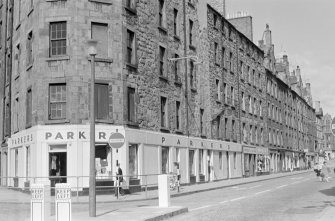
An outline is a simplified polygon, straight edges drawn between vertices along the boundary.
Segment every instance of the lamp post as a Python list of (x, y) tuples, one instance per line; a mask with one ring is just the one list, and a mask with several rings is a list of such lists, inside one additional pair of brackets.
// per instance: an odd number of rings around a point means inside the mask
[(88, 43), (89, 48), (88, 49), (88, 54), (90, 55), (91, 61), (91, 86), (90, 113), (90, 159), (89, 182), (89, 216), (92, 217), (96, 217), (96, 180), (95, 157), (95, 101), (94, 103), (95, 95), (95, 57), (97, 53), (96, 47), (97, 45), (97, 41), (93, 40), (89, 40)]

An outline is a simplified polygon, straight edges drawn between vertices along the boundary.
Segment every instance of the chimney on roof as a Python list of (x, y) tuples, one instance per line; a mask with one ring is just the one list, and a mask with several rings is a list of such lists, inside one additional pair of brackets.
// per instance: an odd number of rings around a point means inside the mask
[[(301, 77), (301, 71), (299, 66), (297, 66), (296, 71), (296, 73), (297, 77)], [(308, 84), (309, 84), (309, 83), (308, 82)], [(307, 87), (307, 84), (306, 85)]]
[(269, 26), (270, 25), (266, 24), (266, 28), (263, 35), (263, 39), (265, 39), (265, 45), (270, 46), (272, 45), (272, 41), (271, 30), (270, 31)]
[(283, 57), (283, 61), (284, 63), (288, 63), (288, 55), (284, 54)]
[(320, 110), (320, 101), (316, 101), (314, 102), (315, 104), (315, 110), (318, 111)]

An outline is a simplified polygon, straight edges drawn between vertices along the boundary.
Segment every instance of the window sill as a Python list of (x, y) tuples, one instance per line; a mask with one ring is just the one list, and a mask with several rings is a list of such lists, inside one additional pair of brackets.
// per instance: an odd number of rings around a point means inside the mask
[(138, 69), (138, 65), (136, 64), (126, 63), (127, 70), (128, 69), (136, 71)]
[(33, 63), (31, 63), (26, 66), (26, 71), (30, 70), (33, 66)]
[(32, 9), (31, 7), (27, 15), (29, 17), (34, 10), (33, 6)]
[(189, 49), (195, 51), (196, 49), (197, 48), (193, 45), (189, 45)]
[(95, 123), (113, 124), (115, 122), (111, 119), (97, 119), (96, 118)]
[(180, 81), (175, 81), (174, 84), (179, 87), (183, 86), (182, 85), (182, 82)]
[(18, 73), (14, 76), (14, 80), (16, 80), (20, 77), (20, 73)]
[(159, 76), (159, 79), (163, 81), (168, 82), (169, 81), (167, 77), (165, 76)]
[(48, 119), (45, 123), (46, 125), (53, 124), (59, 124), (70, 123), (70, 120), (68, 119)]
[(87, 0), (90, 2), (100, 3), (110, 5), (112, 5), (112, 1), (110, 0)]
[(176, 128), (175, 133), (178, 134), (182, 135), (183, 133), (181, 130), (177, 129)]
[(158, 29), (162, 32), (164, 32), (164, 34), (167, 34), (167, 29), (161, 26), (158, 26)]
[(18, 25), (17, 23), (17, 27), (16, 25), (15, 30), (18, 30), (20, 28), (21, 24), (20, 22)]
[(170, 133), (170, 130), (169, 129), (165, 127), (161, 127), (160, 130), (161, 132)]
[(180, 42), (180, 40), (181, 40), (179, 36), (175, 35), (174, 34), (174, 38), (175, 40)]
[(136, 8), (131, 8), (126, 6), (125, 9), (127, 11), (131, 14), (133, 15), (137, 15), (137, 11)]
[(27, 129), (32, 127), (32, 123), (27, 123), (25, 126), (26, 130)]
[(197, 93), (197, 89), (195, 88), (191, 88), (191, 92), (196, 93)]
[(190, 2), (188, 2), (188, 6), (189, 6), (194, 9), (195, 7), (194, 3)]
[(64, 55), (66, 56), (51, 57), (47, 58), (46, 59), (47, 62), (52, 61), (57, 61), (66, 60), (70, 60), (70, 56), (66, 55), (68, 56)]
[(113, 63), (113, 59), (109, 58), (96, 57), (95, 60), (95, 62), (108, 63)]
[(139, 128), (139, 124), (137, 122), (127, 121), (126, 124), (127, 126), (135, 128)]
[(216, 98), (216, 103), (219, 104), (221, 104), (221, 101), (217, 99)]

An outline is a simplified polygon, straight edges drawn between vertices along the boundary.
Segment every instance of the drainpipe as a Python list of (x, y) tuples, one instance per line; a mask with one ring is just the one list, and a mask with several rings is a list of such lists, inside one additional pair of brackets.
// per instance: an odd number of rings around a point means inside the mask
[[(238, 109), (239, 107), (238, 115), (239, 129), (239, 133), (240, 137), (239, 138), (239, 142), (241, 145), (242, 147), (242, 132), (241, 123), (242, 125), (241, 118), (241, 105), (240, 88), (240, 71), (242, 71), (239, 66), (239, 46), (236, 40), (235, 47), (236, 45), (237, 60), (236, 58), (237, 68), (237, 78), (238, 84), (237, 82), (238, 90)], [(241, 166), (242, 174), (241, 172), (242, 177), (245, 175), (244, 170), (244, 155), (243, 150), (242, 148), (241, 155)]]

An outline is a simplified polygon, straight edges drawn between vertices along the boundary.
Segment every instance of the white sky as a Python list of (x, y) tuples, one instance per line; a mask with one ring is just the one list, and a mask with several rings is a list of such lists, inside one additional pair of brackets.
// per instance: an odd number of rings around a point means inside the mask
[(313, 101), (321, 101), (321, 106), (326, 114), (327, 112), (333, 116), (335, 115), (335, 16), (335, 0), (226, 0), (226, 12), (230, 14), (239, 11), (247, 11), (253, 18), (253, 40), (257, 45), (262, 36), (266, 24), (269, 24), (272, 34), (272, 39), (275, 46), (275, 54), (278, 59), (280, 53), (286, 51), (289, 61), (292, 67), (300, 66), (302, 77), (304, 82), (309, 81), (311, 85)]

